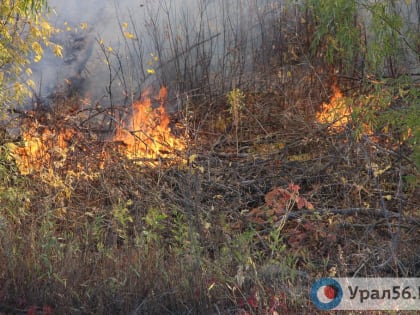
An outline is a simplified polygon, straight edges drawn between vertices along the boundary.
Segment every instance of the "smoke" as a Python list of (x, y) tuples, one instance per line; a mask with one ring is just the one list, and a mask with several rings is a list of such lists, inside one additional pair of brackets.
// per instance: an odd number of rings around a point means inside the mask
[[(198, 90), (206, 83), (210, 88), (199, 93), (209, 93), (216, 84), (227, 90), (235, 86), (241, 86), (251, 76), (256, 59), (262, 64), (269, 65), (270, 58), (280, 54), (283, 48), (282, 29), (278, 26), (282, 13), (287, 1), (271, 0), (88, 0), (82, 1), (48, 0), (53, 11), (49, 18), (51, 23), (63, 31), (53, 39), (65, 47), (64, 58), (58, 58), (46, 49), (46, 55), (40, 62), (33, 65), (34, 80), (38, 86), (36, 93), (41, 97), (47, 96), (59, 89), (64, 89), (71, 94), (75, 90), (90, 98), (93, 104), (127, 104), (140, 95), (141, 90), (151, 85), (168, 85), (169, 94), (180, 93), (190, 90)], [(408, 24), (418, 23), (418, 8), (413, 8), (415, 1), (403, 12)], [(127, 32), (133, 33), (133, 39), (124, 38), (122, 23), (127, 23)], [(417, 65), (411, 68), (418, 73), (418, 57), (409, 55), (410, 62)], [(108, 54), (110, 65), (106, 62), (104, 53)], [(156, 70), (156, 74), (149, 74), (150, 69)], [(86, 22), (87, 28), (82, 29), (81, 24)], [(292, 5), (297, 5), (303, 1), (297, 1)], [(102, 50), (98, 42), (103, 43)]]
[(93, 69), (104, 66), (99, 64), (98, 59), (94, 57), (96, 53), (95, 41), (97, 36), (107, 36), (106, 40), (112, 40), (110, 30), (116, 28), (115, 18), (112, 18), (112, 6), (113, 1), (106, 1), (100, 0), (75, 2), (77, 1), (50, 0), (49, 4), (52, 9), (48, 16), (50, 23), (60, 29), (60, 33), (56, 34), (53, 39), (56, 43), (62, 45), (64, 49), (62, 58), (55, 56), (50, 50), (45, 50), (45, 55), (41, 61), (32, 65), (32, 69), (34, 74), (34, 80), (37, 86), (36, 92), (39, 97), (43, 98), (54, 93), (58, 90), (69, 90), (69, 94), (73, 90), (80, 90), (81, 94), (89, 93), (94, 97), (100, 98), (103, 91), (97, 87), (104, 85), (99, 78), (100, 74)]
[[(80, 1), (50, 0), (49, 5), (53, 10), (49, 17), (50, 23), (63, 30), (53, 39), (64, 47), (64, 58), (58, 58), (48, 51), (40, 62), (33, 65), (34, 80), (38, 87), (36, 93), (41, 97), (45, 97), (59, 90), (64, 90), (68, 93), (78, 92), (84, 96), (88, 96), (93, 104), (129, 103), (140, 94), (141, 90), (150, 85), (169, 85), (169, 94), (194, 88), (204, 79), (209, 79), (208, 69), (225, 68), (222, 71), (230, 71), (230, 77), (234, 77), (252, 63), (250, 50), (254, 48), (262, 31), (267, 32), (264, 18), (276, 10), (280, 1), (268, 0), (121, 0), (92, 0)], [(124, 31), (132, 33), (133, 39), (124, 38)], [(229, 86), (228, 75), (224, 74), (222, 77)], [(124, 22), (128, 25), (126, 31), (121, 27)], [(156, 69), (156, 74), (150, 74), (149, 69)]]

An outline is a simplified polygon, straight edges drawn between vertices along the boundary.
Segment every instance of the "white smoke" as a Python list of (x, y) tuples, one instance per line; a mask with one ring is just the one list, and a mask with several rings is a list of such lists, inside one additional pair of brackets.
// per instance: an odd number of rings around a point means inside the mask
[[(59, 58), (48, 52), (43, 59), (32, 67), (39, 96), (43, 97), (52, 93), (58, 88), (65, 86), (70, 81), (77, 87), (82, 86), (93, 102), (108, 102), (111, 95), (117, 103), (127, 96), (127, 88), (136, 92), (150, 81), (159, 77), (139, 74), (139, 69), (153, 68), (155, 64), (148, 64), (154, 58), (150, 55), (156, 52), (156, 46), (159, 45), (163, 57), (170, 59), (174, 49), (167, 35), (171, 26), (172, 35), (179, 36), (179, 43), (184, 40), (183, 36), (194, 36), (200, 32), (205, 22), (205, 31), (200, 39), (192, 38), (191, 45), (213, 38), (211, 47), (208, 53), (216, 66), (218, 58), (224, 55), (231, 44), (242, 37), (245, 43), (253, 29), (259, 22), (258, 17), (266, 12), (278, 1), (270, 0), (151, 0), (147, 1), (129, 0), (90, 0), (80, 1), (50, 0), (49, 5), (53, 9), (49, 19), (53, 25), (63, 30), (54, 39), (65, 47), (64, 58)], [(99, 40), (104, 43), (105, 49), (111, 49), (119, 55), (119, 60), (113, 59), (114, 63), (111, 76), (108, 66), (104, 61), (104, 55), (98, 44)], [(128, 41), (123, 35), (121, 26), (124, 22), (128, 24), (127, 31), (133, 31), (131, 26), (135, 26), (136, 36), (140, 37)], [(160, 74), (165, 73), (165, 84), (171, 84), (168, 74), (173, 71), (172, 64), (167, 64)], [(151, 23), (155, 23), (159, 29), (159, 34), (151, 34)], [(133, 52), (132, 47), (141, 50), (143, 60)], [(223, 25), (228, 25), (228, 30), (223, 30)], [(83, 30), (81, 25), (88, 26)]]

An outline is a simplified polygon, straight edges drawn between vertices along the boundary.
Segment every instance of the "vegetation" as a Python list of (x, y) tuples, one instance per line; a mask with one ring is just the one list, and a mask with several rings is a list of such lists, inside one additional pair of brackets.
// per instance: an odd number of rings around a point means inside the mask
[(44, 46), (48, 46), (52, 48), (55, 54), (61, 56), (62, 47), (50, 41), (51, 36), (59, 30), (51, 26), (41, 14), (46, 8), (46, 0), (7, 0), (1, 1), (0, 6), (1, 21), (0, 28), (0, 96), (1, 111), (9, 108), (13, 108), (25, 98), (31, 95), (31, 88), (34, 88), (34, 82), (30, 79), (31, 71), (29, 67), (31, 61), (37, 62), (42, 58)]
[[(5, 131), (0, 140), (0, 314), (321, 314), (309, 299), (309, 287), (319, 277), (419, 277), (420, 176), (420, 130), (418, 60), (420, 38), (415, 26), (403, 23), (403, 12), (390, 1), (307, 0), (301, 5), (295, 3), (282, 6), (276, 1), (260, 8), (256, 36), (227, 27), (224, 34), (211, 34), (203, 5), (197, 29), (187, 29), (188, 20), (170, 26), (171, 12), (163, 3), (161, 9), (167, 21), (151, 15), (147, 31), (154, 41), (155, 54), (147, 54), (135, 40), (142, 37), (134, 21), (121, 23), (122, 43), (133, 52), (130, 58), (98, 39), (109, 73), (109, 108), (98, 104), (80, 110), (81, 97), (55, 98), (49, 109), (20, 111), (21, 134), (17, 138)], [(0, 97), (2, 108), (14, 108), (29, 92), (30, 80), (22, 77), (30, 61), (41, 58), (44, 45), (61, 54), (61, 47), (53, 43), (50, 36), (57, 31), (39, 15), (47, 8), (44, 1), (1, 1), (0, 6)], [(171, 102), (164, 93), (144, 93), (142, 83), (154, 77), (163, 84), (178, 90), (179, 107), (169, 121), (162, 106), (155, 108), (146, 104)], [(117, 105), (115, 86), (123, 87), (128, 106)], [(222, 25), (234, 23), (223, 0), (221, 4)], [(142, 125), (135, 126), (137, 112), (143, 115)], [(103, 140), (104, 130), (116, 133)], [(211, 54), (220, 49), (224, 52), (220, 57)], [(172, 126), (172, 139), (166, 127)]]
[[(356, 76), (363, 81), (365, 89), (361, 97), (353, 96), (354, 104), (349, 104), (354, 110), (352, 120), (355, 124), (354, 128), (357, 138), (361, 136), (362, 124), (385, 134), (393, 133), (390, 137), (399, 141), (409, 133), (414, 135), (411, 140), (414, 145), (413, 157), (419, 168), (418, 152), (419, 148), (416, 144), (420, 141), (418, 137), (418, 106), (419, 86), (412, 81), (417, 66), (409, 59), (418, 55), (420, 38), (418, 32), (418, 26), (404, 25), (403, 7), (398, 7), (391, 1), (380, 1), (373, 3), (366, 1), (326, 1), (312, 0), (307, 3), (313, 10), (314, 20), (316, 27), (311, 45), (312, 53), (319, 56), (338, 73), (351, 76)], [(370, 18), (360, 16), (360, 11)]]

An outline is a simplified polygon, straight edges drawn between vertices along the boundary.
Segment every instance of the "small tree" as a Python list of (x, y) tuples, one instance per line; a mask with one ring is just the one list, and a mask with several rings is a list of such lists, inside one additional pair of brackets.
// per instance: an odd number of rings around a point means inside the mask
[(420, 168), (420, 154), (418, 145), (420, 141), (419, 116), (419, 91), (418, 84), (414, 81), (419, 63), (418, 59), (420, 38), (417, 25), (410, 23), (404, 19), (404, 12), (410, 10), (411, 1), (379, 0), (375, 1), (361, 0), (306, 0), (305, 2), (314, 19), (315, 26), (312, 44), (312, 51), (316, 57), (321, 59), (333, 69), (347, 76), (358, 75), (353, 78), (358, 79), (363, 83), (361, 91), (356, 92), (359, 96), (356, 103), (360, 106), (354, 106), (352, 116), (356, 138), (360, 138), (363, 125), (370, 126), (372, 130), (386, 134), (392, 135), (394, 141), (400, 143), (408, 139), (408, 143), (412, 145), (413, 151), (412, 158)]
[(418, 43), (420, 39), (418, 32), (418, 26), (405, 20), (404, 12), (410, 10), (411, 0), (398, 2), (391, 0), (379, 0), (375, 1), (361, 0), (306, 0), (305, 3), (313, 15), (315, 24), (315, 31), (312, 43), (312, 51), (318, 54), (325, 61), (341, 72), (348, 72), (352, 70), (358, 70), (364, 75), (388, 76), (396, 77), (409, 73), (407, 68), (409, 59), (414, 59), (418, 54)]
[(39, 62), (43, 56), (44, 47), (50, 47), (56, 55), (61, 56), (62, 52), (62, 47), (50, 41), (52, 34), (59, 32), (46, 21), (44, 13), (48, 11), (47, 0), (2, 0), (0, 3), (0, 112), (20, 102), (26, 97), (30, 96), (32, 88), (34, 84), (30, 79), (31, 71), (29, 67), (30, 62)]

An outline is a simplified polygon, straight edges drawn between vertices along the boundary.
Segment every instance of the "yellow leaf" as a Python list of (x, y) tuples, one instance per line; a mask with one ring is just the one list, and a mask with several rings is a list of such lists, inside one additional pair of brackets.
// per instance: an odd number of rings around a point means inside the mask
[(307, 161), (311, 159), (312, 157), (312, 155), (308, 153), (302, 153), (304, 154), (300, 154), (288, 156), (288, 160), (291, 161)]
[(82, 22), (81, 24), (80, 22), (80, 26), (82, 30), (83, 30), (87, 29), (88, 25), (86, 22)]
[[(373, 173), (373, 175), (375, 178), (381, 175), (387, 171), (387, 170), (391, 168), (391, 164), (385, 166), (382, 170), (377, 163), (372, 162), (371, 164), (370, 162), (370, 168)], [(367, 165), (368, 169), (369, 169), (369, 164), (368, 167)]]
[(150, 74), (155, 74), (155, 70), (153, 69), (147, 69), (147, 73)]
[(128, 23), (127, 22), (123, 22), (122, 24), (122, 28), (126, 29), (128, 27)]
[(208, 291), (213, 290), (211, 289), (215, 286), (215, 282), (212, 282), (208, 289)]
[(113, 48), (110, 46), (109, 45), (108, 50), (109, 52), (113, 52)]
[(154, 54), (155, 53), (150, 53), (151, 58), (152, 56), (153, 61), (155, 61), (155, 62), (159, 60), (159, 57)]
[(66, 187), (65, 190), (65, 195), (67, 199), (71, 199), (70, 198), (72, 194), (72, 190), (70, 188)]
[(29, 79), (29, 80), (26, 81), (26, 84), (30, 87), (34, 89), (35, 89), (35, 82), (34, 81)]
[(198, 157), (197, 154), (192, 154), (189, 158), (189, 164), (192, 164), (196, 159)]
[(131, 33), (127, 31), (124, 31), (124, 36), (129, 39), (134, 39), (135, 38), (134, 34)]
[(62, 55), (63, 47), (59, 45), (54, 45), (53, 50), (54, 54), (59, 57), (60, 57), (64, 56)]
[(384, 198), (385, 199), (389, 201), (392, 200), (392, 196), (390, 195), (385, 195)]
[(41, 26), (45, 31), (50, 32), (53, 30), (52, 26), (47, 22), (46, 21), (42, 21)]
[(405, 141), (413, 135), (413, 133), (411, 128), (408, 128), (407, 130), (403, 132), (402, 136), (402, 140)]
[(36, 53), (40, 53), (42, 52), (42, 48), (40, 44), (37, 42), (33, 42), (32, 44), (32, 48)]

